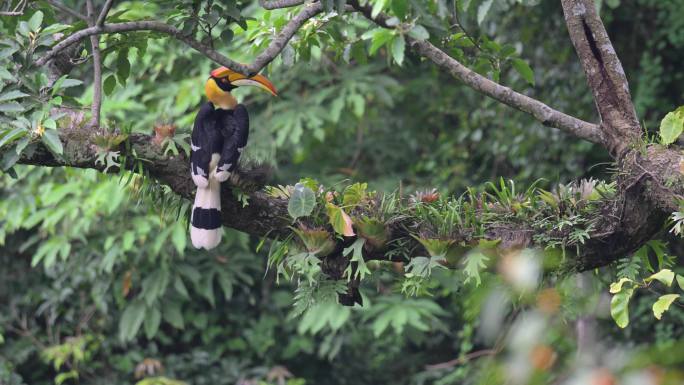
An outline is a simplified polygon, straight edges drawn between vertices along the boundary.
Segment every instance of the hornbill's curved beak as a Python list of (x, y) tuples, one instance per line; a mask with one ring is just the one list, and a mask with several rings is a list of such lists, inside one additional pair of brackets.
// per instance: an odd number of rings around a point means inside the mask
[(269, 92), (272, 96), (277, 96), (277, 92), (273, 84), (264, 76), (259, 74), (249, 77), (231, 70), (231, 69), (224, 67), (219, 67), (211, 72), (211, 76), (218, 79), (226, 79), (234, 86), (255, 86)]

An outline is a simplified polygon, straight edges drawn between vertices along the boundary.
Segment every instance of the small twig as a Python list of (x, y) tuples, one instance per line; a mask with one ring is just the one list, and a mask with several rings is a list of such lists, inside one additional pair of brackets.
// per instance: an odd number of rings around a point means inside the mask
[(2, 16), (19, 16), (23, 15), (27, 2), (27, 0), (20, 0), (12, 11), (8, 11), (0, 12), (1, 17)]
[(104, 5), (99, 15), (95, 24), (95, 25), (99, 26), (103, 26), (106, 18), (113, 4), (113, 0), (107, 0)]
[[(91, 107), (91, 115), (90, 126), (96, 128), (100, 126), (100, 118), (102, 98), (102, 63), (99, 45), (100, 41), (99, 35), (91, 35), (90, 40), (92, 49), (93, 63), (93, 99)], [(94, 8), (92, 0), (87, 0), (86, 3), (89, 22), (90, 27), (94, 27), (96, 22)], [(105, 8), (107, 10), (107, 3), (100, 16), (103, 20), (106, 16)], [(106, 0), (110, 8), (111, 6), (111, 0)]]
[(485, 356), (492, 356), (498, 353), (498, 349), (485, 349), (466, 354), (462, 357), (448, 361), (436, 364), (428, 365), (425, 366), (425, 369), (430, 370), (434, 370), (447, 369), (451, 368), (455, 366), (464, 364), (474, 359)]
[(67, 7), (58, 1), (56, 0), (47, 0), (47, 3), (58, 10), (71, 16), (87, 22), (88, 18), (84, 15), (68, 7)]
[(158, 21), (141, 21), (117, 23), (100, 26), (93, 26), (79, 31), (67, 37), (54, 46), (50, 51), (36, 61), (36, 65), (40, 66), (44, 65), (61, 51), (84, 38), (96, 35), (140, 31), (154, 31), (164, 33), (173, 37), (178, 40), (183, 42), (215, 62), (242, 74), (253, 75), (259, 72), (277, 56), (303, 24), (311, 18), (323, 11), (321, 3), (314, 3), (307, 6), (283, 28), (264, 51), (256, 57), (253, 63), (246, 65), (234, 61), (205, 45), (172, 26)]

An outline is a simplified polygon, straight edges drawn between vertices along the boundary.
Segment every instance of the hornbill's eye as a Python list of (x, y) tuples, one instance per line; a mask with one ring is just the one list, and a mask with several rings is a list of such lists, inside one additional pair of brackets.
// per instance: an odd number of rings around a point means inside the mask
[(223, 83), (229, 83), (229, 80), (226, 78), (222, 78), (221, 81)]

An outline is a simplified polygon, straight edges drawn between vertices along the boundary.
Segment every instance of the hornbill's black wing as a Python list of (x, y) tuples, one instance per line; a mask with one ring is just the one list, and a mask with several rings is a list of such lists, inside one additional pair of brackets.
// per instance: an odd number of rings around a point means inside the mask
[(195, 119), (193, 130), (191, 136), (191, 154), (190, 158), (192, 179), (197, 186), (203, 188), (207, 187), (212, 154), (220, 151), (220, 147), (216, 147), (221, 144), (216, 142), (222, 139), (217, 131), (215, 125), (215, 110), (212, 103), (206, 103), (202, 105)]
[(220, 119), (221, 131), (224, 139), (221, 157), (216, 172), (216, 176), (219, 181), (225, 181), (237, 166), (240, 155), (247, 142), (249, 127), (249, 120), (247, 111), (243, 105), (237, 105), (233, 111)]

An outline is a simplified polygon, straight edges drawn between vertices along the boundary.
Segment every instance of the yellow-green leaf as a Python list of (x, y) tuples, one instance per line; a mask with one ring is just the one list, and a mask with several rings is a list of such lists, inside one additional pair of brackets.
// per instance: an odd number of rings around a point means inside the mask
[(613, 294), (619, 293), (622, 289), (623, 284), (627, 282), (632, 282), (632, 280), (628, 278), (623, 277), (617, 282), (611, 283), (610, 288), (610, 293)]
[(611, 315), (617, 325), (621, 328), (625, 328), (629, 323), (629, 314), (628, 309), (629, 301), (634, 291), (634, 288), (630, 288), (619, 292), (620, 293), (615, 294), (611, 300)]
[(682, 133), (684, 129), (684, 117), (676, 112), (669, 112), (662, 120), (660, 126), (659, 133), (661, 140), (662, 144), (668, 145), (674, 143)]
[(668, 310), (670, 306), (676, 299), (681, 296), (678, 294), (669, 294), (665, 295), (661, 295), (658, 299), (653, 305), (652, 309), (655, 317), (659, 320), (661, 319), (663, 313)]
[(352, 227), (352, 221), (350, 217), (339, 207), (331, 203), (327, 203), (326, 207), (328, 216), (329, 216), (329, 221), (336, 233), (341, 234), (345, 236), (354, 236), (355, 234)]
[(671, 286), (675, 276), (674, 272), (669, 269), (664, 269), (650, 276), (643, 281), (648, 282), (655, 280), (657, 280), (667, 286)]

